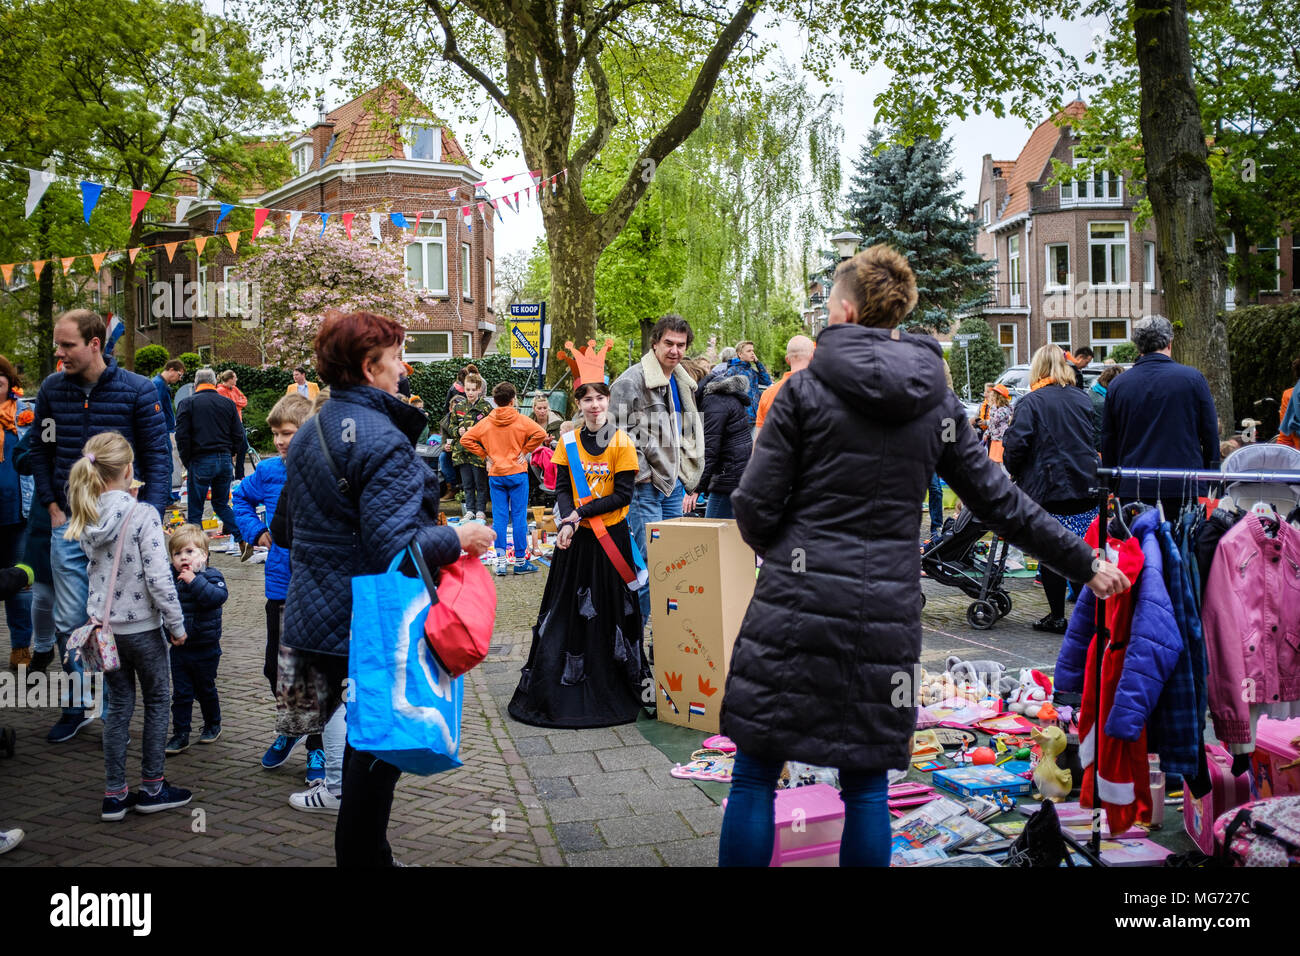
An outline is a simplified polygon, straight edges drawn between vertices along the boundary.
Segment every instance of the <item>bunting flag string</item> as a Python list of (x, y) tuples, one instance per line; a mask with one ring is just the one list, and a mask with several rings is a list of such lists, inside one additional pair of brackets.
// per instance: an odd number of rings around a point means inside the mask
[(205, 245), (208, 240), (208, 236), (196, 236), (193, 241), (194, 241), (196, 254), (200, 256), (202, 255)]
[(83, 197), (83, 209), (84, 221), (88, 224), (92, 213), (99, 200), (101, 194), (104, 187), (99, 184), (86, 181), (82, 181), (80, 186)]
[(254, 210), (254, 222), (252, 234), (252, 239), (255, 241), (270, 212), (269, 208), (263, 207), (259, 207)]
[(237, 254), (237, 249), (241, 233), (241, 231), (234, 231), (226, 234), (231, 250), (232, 254)]
[(344, 225), (346, 236), (350, 241), (352, 238), (352, 224), (356, 214), (352, 212), (346, 212), (342, 214), (342, 220)]
[(29, 186), (25, 209), (25, 218), (30, 218), (37, 205), (54, 178), (39, 170), (29, 170)]
[(139, 215), (149, 200), (152, 194), (146, 190), (133, 189), (130, 213), (130, 223), (133, 227)]

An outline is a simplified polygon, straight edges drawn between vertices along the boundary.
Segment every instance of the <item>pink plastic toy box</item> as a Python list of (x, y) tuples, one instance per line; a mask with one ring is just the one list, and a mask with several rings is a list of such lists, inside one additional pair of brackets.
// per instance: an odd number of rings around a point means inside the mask
[(775, 819), (776, 829), (771, 867), (836, 867), (839, 863), (839, 847), (844, 825), (844, 807), (838, 789), (826, 784), (816, 784), (777, 791), (775, 799)]
[[(1254, 799), (1300, 794), (1300, 749), (1291, 742), (1300, 739), (1300, 718), (1279, 721), (1260, 716), (1256, 733), (1256, 748), (1251, 759), (1251, 794)], [(1279, 769), (1292, 764), (1296, 764), (1285, 770)]]
[(1216, 848), (1213, 826), (1216, 819), (1234, 807), (1238, 807), (1250, 800), (1249, 773), (1235, 778), (1231, 772), (1232, 757), (1220, 745), (1206, 744), (1207, 763), (1212, 789), (1200, 799), (1193, 798), (1190, 786), (1184, 789), (1184, 829), (1206, 855), (1214, 855)]

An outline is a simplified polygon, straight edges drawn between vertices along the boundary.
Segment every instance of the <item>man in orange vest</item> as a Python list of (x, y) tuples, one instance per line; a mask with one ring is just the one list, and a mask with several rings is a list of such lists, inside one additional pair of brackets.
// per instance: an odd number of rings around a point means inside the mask
[(796, 335), (788, 341), (785, 358), (790, 370), (783, 377), (764, 391), (759, 400), (755, 424), (755, 439), (763, 425), (767, 414), (777, 394), (785, 382), (794, 374), (808, 367), (813, 356), (815, 344), (808, 336)]

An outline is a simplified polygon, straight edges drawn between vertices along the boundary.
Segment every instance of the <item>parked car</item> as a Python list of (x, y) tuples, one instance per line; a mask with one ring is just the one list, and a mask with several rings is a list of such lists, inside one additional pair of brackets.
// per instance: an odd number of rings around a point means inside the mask
[[(1006, 385), (1012, 393), (1012, 399), (1013, 405), (1028, 392), (1031, 384), (1029, 380), (1029, 364), (1019, 364), (1009, 368), (997, 378), (996, 383)], [(1098, 378), (1106, 367), (1104, 363), (1094, 362), (1082, 369), (1085, 387), (1090, 387)], [(1132, 363), (1115, 363), (1126, 370), (1132, 367)]]

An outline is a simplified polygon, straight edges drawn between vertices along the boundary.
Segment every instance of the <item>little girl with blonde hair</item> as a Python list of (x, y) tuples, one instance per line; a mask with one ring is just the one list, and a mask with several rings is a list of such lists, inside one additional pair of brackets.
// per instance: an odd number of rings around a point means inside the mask
[[(132, 491), (134, 453), (126, 439), (114, 431), (94, 435), (83, 447), (83, 455), (72, 467), (68, 481), (69, 520), (64, 538), (79, 541), (88, 558), (87, 615), (108, 624), (117, 645), (121, 667), (105, 674), (107, 697), (103, 748), (107, 778), (100, 819), (107, 821), (123, 820), (129, 808), (147, 814), (184, 805), (192, 799), (190, 791), (168, 785), (163, 775), (170, 694), (168, 645), (162, 629), (164, 622), (174, 644), (183, 644), (187, 637), (158, 511), (154, 507), (136, 501)], [(145, 707), (141, 788), (135, 795), (128, 791), (125, 766), (129, 724), (135, 707), (135, 685), (138, 677)], [(114, 561), (121, 549), (116, 581), (110, 582)]]

